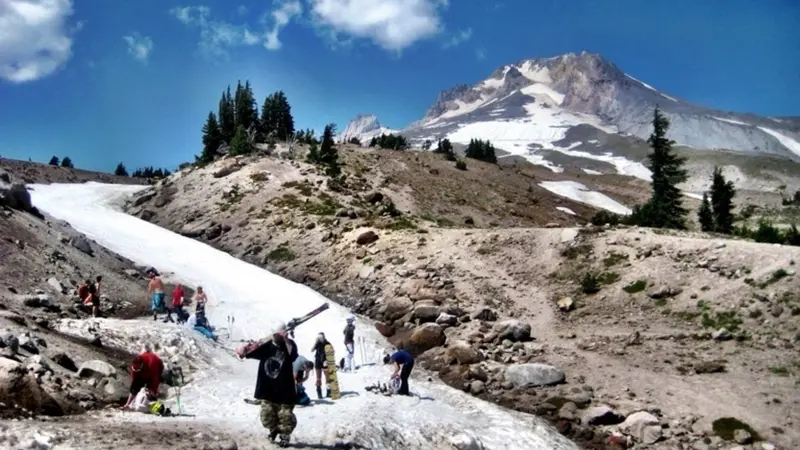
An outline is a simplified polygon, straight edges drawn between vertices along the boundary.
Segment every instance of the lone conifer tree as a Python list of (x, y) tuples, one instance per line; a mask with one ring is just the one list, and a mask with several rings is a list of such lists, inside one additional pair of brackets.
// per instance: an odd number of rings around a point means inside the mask
[(733, 232), (733, 225), (734, 221), (733, 210), (733, 199), (735, 195), (735, 188), (732, 182), (726, 180), (722, 173), (721, 169), (715, 166), (712, 178), (712, 183), (710, 191), (711, 197), (711, 207), (713, 215), (713, 219), (714, 231), (721, 233), (729, 234)]
[(200, 158), (198, 158), (198, 162), (202, 165), (213, 162), (219, 147), (223, 141), (223, 137), (216, 117), (213, 112), (209, 112), (207, 120), (202, 129), (203, 137), (202, 136), (203, 148)]
[(123, 176), (125, 177), (129, 176), (128, 172), (126, 168), (122, 162), (120, 162), (117, 166), (114, 172), (116, 176)]
[(336, 177), (342, 172), (338, 162), (338, 151), (334, 145), (335, 125), (331, 123), (325, 126), (320, 149), (319, 161), (327, 166), (326, 169), (327, 176)]
[(61, 167), (70, 168), (74, 168), (74, 165), (69, 157), (67, 156), (68, 157), (64, 157), (61, 161)]
[(295, 133), (294, 121), (291, 112), (291, 107), (285, 94), (283, 91), (277, 91), (266, 98), (262, 106), (260, 122), (260, 132), (266, 137), (273, 137), (278, 140), (285, 141)]
[(698, 219), (700, 223), (701, 230), (705, 232), (709, 232), (714, 231), (714, 221), (710, 203), (708, 197), (704, 192), (701, 205), (698, 211)]
[(58, 156), (54, 156), (50, 159), (49, 164), (50, 165), (58, 166), (60, 163), (60, 158), (56, 157)]
[(684, 229), (687, 212), (682, 203), (682, 192), (676, 187), (687, 179), (687, 174), (683, 167), (686, 159), (677, 155), (672, 148), (674, 142), (665, 136), (669, 127), (669, 121), (657, 107), (654, 111), (653, 124), (654, 129), (648, 141), (653, 151), (649, 156), (652, 179), (652, 195), (649, 201), (640, 207), (634, 208), (631, 220), (640, 225), (661, 228)]

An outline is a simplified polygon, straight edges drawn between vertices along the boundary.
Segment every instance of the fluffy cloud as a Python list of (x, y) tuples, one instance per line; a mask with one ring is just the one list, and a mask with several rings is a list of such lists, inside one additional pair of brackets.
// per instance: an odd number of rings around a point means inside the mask
[(143, 36), (138, 33), (132, 33), (131, 35), (125, 36), (122, 39), (127, 43), (129, 54), (136, 59), (144, 63), (147, 63), (150, 54), (153, 48), (153, 42), (151, 38), (147, 36)]
[(68, 19), (73, 14), (73, 5), (71, 0), (0, 0), (0, 78), (15, 83), (29, 82), (51, 74), (66, 64), (72, 55), (73, 34), (80, 26), (69, 28)]
[(210, 8), (203, 6), (182, 6), (173, 8), (169, 11), (176, 19), (185, 25), (200, 29), (200, 39), (199, 46), (202, 53), (210, 57), (228, 57), (228, 48), (244, 45), (248, 46), (257, 44), (263, 41), (262, 33), (255, 32), (244, 25), (238, 25), (223, 21), (212, 20)]
[(441, 46), (445, 49), (455, 47), (469, 40), (472, 36), (472, 30), (470, 27), (455, 34)]
[(264, 47), (270, 50), (277, 50), (281, 48), (282, 44), (279, 39), (279, 33), (282, 28), (287, 25), (292, 18), (303, 13), (303, 8), (299, 1), (294, 0), (292, 1), (287, 1), (271, 12), (272, 17), (274, 22), (272, 28), (266, 33)]
[(400, 51), (419, 41), (436, 35), (441, 30), (441, 21), (438, 10), (447, 6), (448, 0), (308, 0), (311, 4), (311, 10), (317, 25), (331, 28), (337, 33), (345, 34), (358, 38), (370, 39), (385, 50)]

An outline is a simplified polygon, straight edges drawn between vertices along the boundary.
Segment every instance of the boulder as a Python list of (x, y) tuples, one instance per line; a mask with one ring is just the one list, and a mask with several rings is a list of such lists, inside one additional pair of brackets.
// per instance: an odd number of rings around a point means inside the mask
[(432, 348), (444, 345), (446, 338), (442, 327), (433, 323), (427, 323), (418, 327), (413, 330), (408, 341), (409, 346), (408, 350), (413, 354), (420, 354)]
[(213, 172), (212, 175), (215, 178), (222, 178), (236, 172), (241, 169), (241, 167), (236, 160), (227, 160), (223, 166)]
[(414, 305), (412, 312), (412, 318), (420, 321), (420, 323), (432, 322), (436, 321), (439, 316), (440, 312), (439, 306), (438, 308), (433, 301), (421, 301)]
[(362, 233), (357, 237), (356, 242), (359, 245), (367, 245), (375, 242), (380, 238), (375, 232), (370, 230)]
[(473, 320), (488, 321), (496, 321), (498, 317), (496, 313), (489, 308), (485, 307), (477, 310), (470, 314), (470, 318)]
[(493, 326), (496, 334), (499, 341), (507, 339), (513, 342), (523, 342), (532, 340), (531, 335), (531, 326), (516, 319), (509, 319), (497, 323)]
[(607, 405), (599, 405), (599, 406), (587, 408), (582, 417), (582, 423), (585, 425), (615, 425), (621, 423), (626, 418)]
[(450, 437), (449, 442), (451, 446), (458, 450), (484, 450), (484, 447), (480, 439), (471, 434), (461, 433)]
[(552, 366), (538, 363), (528, 363), (526, 364), (516, 364), (508, 366), (505, 371), (505, 380), (511, 382), (515, 387), (522, 388), (526, 388), (553, 385), (565, 382), (565, 376), (564, 372)]
[(4, 406), (4, 412), (11, 412), (15, 409), (25, 410), (32, 413), (55, 416), (64, 415), (64, 410), (38, 383), (34, 375), (30, 373), (19, 363), (7, 358), (0, 357), (0, 401)]
[(394, 334), (394, 330), (388, 325), (384, 323), (380, 322), (376, 322), (375, 327), (382, 336), (386, 337), (390, 337)]
[(379, 203), (383, 201), (384, 197), (383, 193), (379, 192), (380, 191), (376, 191), (374, 192), (368, 193), (368, 194), (364, 196), (366, 201), (371, 204), (375, 204)]
[(205, 227), (199, 224), (193, 223), (188, 223), (183, 225), (179, 232), (179, 234), (185, 237), (194, 238), (198, 238), (202, 236), (205, 230)]
[(100, 378), (112, 376), (115, 376), (117, 371), (113, 366), (106, 362), (101, 360), (91, 360), (83, 363), (78, 369), (78, 376), (81, 378)]
[(574, 307), (574, 300), (570, 297), (566, 297), (559, 300), (558, 299), (557, 305), (560, 310), (566, 312), (571, 311)]
[(90, 244), (88, 239), (80, 235), (76, 235), (71, 237), (69, 242), (71, 246), (84, 253), (90, 256), (94, 256), (94, 252)]
[(649, 412), (644, 411), (640, 411), (629, 415), (619, 427), (620, 431), (627, 435), (631, 436), (639, 442), (644, 444), (649, 445), (654, 443), (661, 438), (661, 429), (658, 418)]
[(155, 197), (156, 193), (154, 190), (148, 190), (133, 200), (133, 205), (134, 207), (143, 205), (145, 203), (149, 201)]
[(19, 351), (19, 347), (20, 343), (18, 338), (14, 334), (7, 330), (3, 330), (0, 334), (0, 347), (7, 348), (13, 353), (17, 353)]
[(50, 277), (47, 281), (47, 284), (51, 287), (57, 292), (61, 294), (66, 294), (67, 290), (64, 286), (59, 280), (54, 277)]
[(217, 237), (221, 236), (223, 230), (221, 224), (213, 224), (209, 226), (204, 230), (205, 237), (210, 240), (216, 239)]
[(12, 182), (9, 174), (0, 168), (0, 206), (6, 206), (10, 208), (25, 211), (30, 211), (33, 207), (30, 195), (24, 183)]
[(445, 354), (446, 363), (451, 364), (456, 363), (460, 365), (467, 365), (481, 362), (484, 358), (480, 351), (474, 348), (467, 342), (462, 340), (458, 340), (448, 344)]
[(406, 297), (396, 297), (386, 301), (379, 310), (379, 313), (383, 315), (387, 320), (392, 321), (404, 316), (413, 306), (412, 301)]
[(437, 318), (436, 317), (435, 323), (441, 325), (454, 326), (458, 324), (458, 319), (456, 315), (450, 314), (446, 312), (441, 312)]
[(55, 363), (64, 368), (68, 370), (73, 372), (77, 372), (78, 368), (73, 360), (69, 356), (62, 352), (52, 354), (50, 359)]
[(129, 393), (129, 388), (119, 380), (111, 377), (107, 377), (100, 380), (97, 384), (97, 388), (102, 394), (104, 400), (113, 403), (124, 403), (126, 400)]

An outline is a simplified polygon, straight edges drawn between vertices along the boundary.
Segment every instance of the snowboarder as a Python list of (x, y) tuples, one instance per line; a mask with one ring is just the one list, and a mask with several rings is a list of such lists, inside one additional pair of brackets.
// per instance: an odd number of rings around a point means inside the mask
[(414, 358), (410, 353), (405, 350), (400, 350), (390, 355), (386, 354), (383, 360), (385, 364), (393, 363), (394, 367), (394, 371), (391, 377), (393, 381), (399, 377), (400, 381), (400, 386), (397, 392), (398, 395), (410, 395), (408, 381), (411, 372), (414, 366)]
[(353, 315), (349, 315), (346, 320), (347, 324), (343, 331), (344, 337), (344, 343), (346, 348), (346, 352), (344, 370), (349, 371), (354, 370), (354, 344), (355, 318)]
[(236, 353), (239, 358), (255, 359), (259, 361), (254, 398), (260, 402), (260, 419), (262, 424), (269, 432), (270, 441), (274, 441), (276, 437), (280, 436), (279, 446), (284, 447), (288, 446), (291, 434), (297, 425), (297, 421), (293, 411), (297, 398), (297, 394), (293, 368), (293, 364), (298, 355), (295, 342), (287, 337), (287, 328), (285, 323), (277, 322), (272, 330), (272, 340), (248, 352), (248, 345), (238, 348)]
[(160, 381), (164, 367), (162, 360), (153, 352), (149, 344), (146, 344), (143, 352), (136, 357), (130, 365), (131, 381), (129, 396), (127, 401), (123, 408), (126, 409), (130, 408), (136, 396), (138, 395), (142, 388), (146, 388), (148, 397), (152, 400), (157, 398), (159, 390)]
[[(317, 335), (317, 339), (311, 351), (314, 352), (314, 366), (316, 378), (316, 392), (319, 399), (323, 398), (321, 389), (322, 381), (323, 371), (327, 366), (325, 346), (329, 344), (323, 332), (321, 332)], [(325, 377), (326, 383), (327, 397), (330, 397), (331, 393), (330, 381), (326, 372)]]
[(156, 321), (158, 312), (164, 312), (166, 309), (165, 300), (165, 295), (162, 281), (155, 271), (149, 271), (150, 280), (148, 287), (148, 294), (152, 294), (152, 310), (154, 319), (152, 320)]

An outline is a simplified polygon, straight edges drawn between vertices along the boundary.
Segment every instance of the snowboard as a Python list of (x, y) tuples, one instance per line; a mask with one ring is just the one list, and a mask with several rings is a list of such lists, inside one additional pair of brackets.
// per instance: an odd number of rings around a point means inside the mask
[(335, 359), (335, 355), (333, 347), (330, 343), (325, 345), (327, 384), (331, 392), (331, 399), (336, 400), (340, 398), (340, 393), (337, 375), (337, 365)]
[[(319, 307), (300, 317), (291, 319), (286, 325), (287, 331), (293, 336), (293, 332), (296, 327), (309, 320), (329, 308), (329, 303), (327, 302)], [(242, 357), (252, 352), (271, 340), (273, 336), (268, 336), (257, 341), (249, 342), (243, 349), (241, 353)]]

